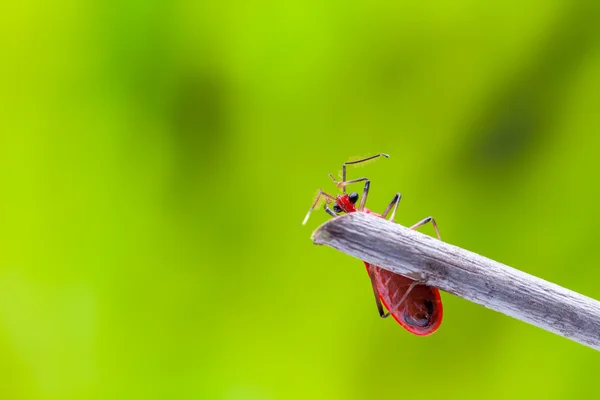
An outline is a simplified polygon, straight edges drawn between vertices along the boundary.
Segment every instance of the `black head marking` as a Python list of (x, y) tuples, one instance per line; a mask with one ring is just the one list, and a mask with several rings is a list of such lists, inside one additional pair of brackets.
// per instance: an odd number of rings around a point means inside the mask
[(350, 202), (353, 204), (355, 204), (358, 200), (359, 196), (358, 193), (354, 192), (352, 193), (350, 193), (348, 197)]
[(338, 204), (334, 204), (333, 207), (334, 212), (337, 213), (341, 213), (344, 211), (339, 206)]

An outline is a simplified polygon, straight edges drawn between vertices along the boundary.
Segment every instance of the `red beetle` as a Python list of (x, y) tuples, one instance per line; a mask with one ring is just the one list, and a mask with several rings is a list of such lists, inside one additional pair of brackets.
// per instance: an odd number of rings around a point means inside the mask
[[(383, 319), (391, 316), (408, 331), (419, 336), (426, 336), (435, 332), (439, 327), (442, 321), (443, 311), (440, 293), (438, 289), (427, 285), (422, 281), (416, 281), (407, 277), (391, 272), (374, 265), (364, 262), (371, 282), (379, 314)], [(346, 181), (346, 166), (363, 162), (382, 156), (388, 158), (388, 154), (378, 154), (367, 158), (344, 163), (342, 169), (342, 181), (338, 182), (333, 175), (329, 175), (339, 188), (343, 189), (343, 194), (335, 197), (320, 190), (314, 203), (309, 210), (303, 222), (305, 225), (311, 213), (323, 196), (326, 200), (324, 210), (333, 217), (337, 217), (340, 213), (365, 212), (386, 219), (391, 210), (390, 221), (394, 222), (395, 214), (402, 195), (398, 192), (382, 214), (375, 213), (365, 208), (370, 186), (370, 180), (366, 177)], [(350, 184), (365, 181), (363, 195), (358, 205), (359, 195), (355, 192), (346, 194), (346, 186)], [(430, 222), (434, 227), (437, 237), (441, 240), (436, 221), (431, 217), (427, 217), (409, 228), (414, 230)], [(333, 202), (333, 211), (328, 207)], [(384, 312), (384, 305), (388, 312)]]

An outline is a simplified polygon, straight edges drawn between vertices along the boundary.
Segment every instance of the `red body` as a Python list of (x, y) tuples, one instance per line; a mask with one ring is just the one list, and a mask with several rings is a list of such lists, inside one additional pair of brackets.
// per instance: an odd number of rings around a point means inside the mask
[[(410, 292), (404, 302), (396, 311), (391, 314), (394, 319), (409, 332), (419, 336), (426, 336), (435, 332), (439, 327), (442, 321), (443, 311), (440, 293), (438, 289), (424, 285), (416, 285)], [(382, 303), (389, 310), (398, 304), (414, 280), (391, 272), (374, 265), (364, 262), (369, 274), (373, 270), (378, 292)], [(349, 200), (348, 195), (345, 194), (336, 198), (337, 205), (346, 213), (358, 211), (353, 203)], [(363, 212), (381, 217), (381, 215), (372, 212), (364, 207)]]

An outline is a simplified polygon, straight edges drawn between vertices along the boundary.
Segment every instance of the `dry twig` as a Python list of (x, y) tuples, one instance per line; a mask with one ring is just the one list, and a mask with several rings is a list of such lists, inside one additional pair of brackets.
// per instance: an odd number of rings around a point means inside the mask
[(328, 245), (350, 255), (396, 273), (415, 279), (425, 279), (427, 284), (565, 337), (600, 351), (600, 302), (484, 257), (383, 219), (360, 212), (356, 212), (331, 219), (316, 230), (312, 236), (314, 243)]

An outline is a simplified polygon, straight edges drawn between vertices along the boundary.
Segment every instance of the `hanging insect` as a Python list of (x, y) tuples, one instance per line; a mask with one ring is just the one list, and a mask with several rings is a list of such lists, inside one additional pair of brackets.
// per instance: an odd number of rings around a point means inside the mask
[[(419, 336), (426, 336), (435, 332), (442, 322), (443, 310), (439, 289), (425, 285), (425, 281), (417, 281), (381, 268), (363, 261), (370, 279), (377, 307), (380, 317), (385, 318), (391, 316), (408, 331)], [(350, 161), (343, 164), (342, 169), (342, 181), (338, 182), (333, 175), (329, 175), (337, 186), (343, 190), (342, 195), (334, 196), (320, 190), (315, 201), (304, 218), (303, 224), (306, 223), (312, 211), (317, 205), (323, 196), (325, 199), (324, 210), (334, 218), (343, 213), (364, 212), (385, 219), (390, 214), (390, 221), (394, 222), (395, 215), (402, 195), (397, 193), (382, 214), (374, 213), (365, 207), (370, 187), (370, 180), (365, 177), (350, 180), (346, 179), (346, 165), (354, 165), (380, 157), (389, 158), (389, 155), (381, 153), (376, 155), (355, 161)], [(352, 183), (364, 182), (363, 194), (358, 205), (359, 197), (358, 193), (354, 192), (347, 194), (346, 187)], [(441, 239), (435, 219), (428, 217), (409, 227), (413, 230), (431, 222), (435, 230), (438, 239)], [(328, 207), (333, 202), (333, 210)]]

